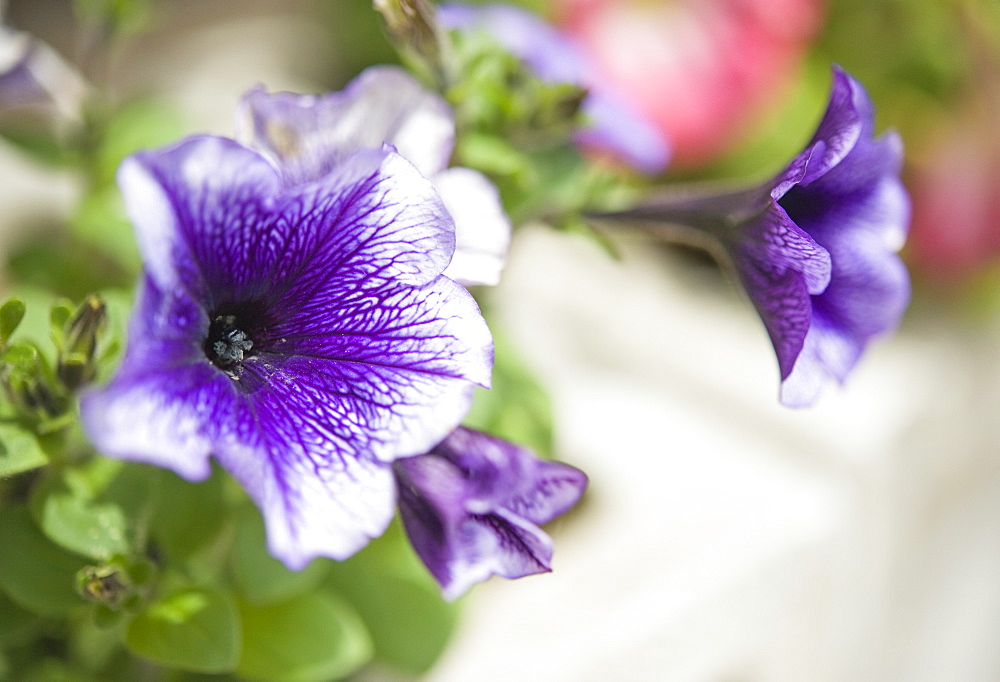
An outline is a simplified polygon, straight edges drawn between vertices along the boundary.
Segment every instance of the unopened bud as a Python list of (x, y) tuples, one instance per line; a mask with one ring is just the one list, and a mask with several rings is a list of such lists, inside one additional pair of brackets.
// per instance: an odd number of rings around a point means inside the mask
[(103, 331), (106, 321), (106, 308), (104, 302), (95, 295), (89, 295), (65, 326), (63, 340), (63, 346), (60, 350), (56, 370), (57, 377), (63, 385), (72, 390), (92, 380), (96, 374), (97, 369), (95, 357), (100, 335)]
[(382, 15), (387, 33), (399, 51), (413, 62), (412, 66), (425, 71), (439, 81), (443, 78), (443, 59), (442, 54), (443, 44), (432, 4), (426, 0), (373, 0), (373, 8)]

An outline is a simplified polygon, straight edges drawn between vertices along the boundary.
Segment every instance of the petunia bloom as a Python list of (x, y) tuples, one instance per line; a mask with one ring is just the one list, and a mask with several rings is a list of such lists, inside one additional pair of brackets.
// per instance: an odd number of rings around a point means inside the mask
[(385, 142), (391, 144), (433, 183), (456, 224), (456, 251), (444, 275), (467, 285), (498, 283), (508, 248), (512, 229), (494, 185), (481, 173), (465, 168), (447, 168), (455, 142), (455, 126), (452, 111), (446, 102), (399, 67), (375, 66), (364, 71), (339, 92), (319, 96), (284, 93), (269, 94), (262, 89), (253, 90), (243, 97), (237, 117), (237, 139), (271, 159), (281, 170), (288, 185), (319, 178), (359, 149), (380, 149)]
[(843, 383), (871, 338), (896, 328), (909, 302), (910, 288), (908, 273), (897, 252), (905, 241), (910, 215), (909, 198), (899, 178), (903, 146), (894, 132), (875, 139), (872, 104), (860, 83), (835, 67), (829, 106), (811, 142), (780, 174), (762, 185), (734, 192), (659, 196), (633, 210), (617, 214), (617, 219), (630, 219), (655, 231), (656, 223), (672, 223), (690, 226), (717, 239), (737, 270), (739, 278), (760, 314), (777, 355), (782, 380), (781, 399), (788, 406), (803, 406), (813, 403), (829, 378)]
[(581, 471), (564, 464), (540, 460), (526, 449), (477, 431), (461, 427), (426, 455), (398, 460), (393, 465), (399, 487), (399, 506), (405, 529), (417, 553), (441, 586), (446, 599), (456, 599), (474, 584), (495, 575), (516, 578), (549, 571), (553, 549), (550, 537), (538, 527), (564, 513), (578, 501), (587, 486), (586, 476)]
[(643, 172), (657, 173), (666, 169), (670, 156), (669, 145), (663, 136), (622, 98), (618, 96), (609, 84), (599, 79), (596, 69), (570, 37), (548, 24), (536, 15), (522, 8), (501, 4), (477, 6), (446, 2), (438, 7), (437, 18), (444, 28), (467, 31), (480, 30), (487, 32), (507, 50), (526, 64), (542, 80), (555, 83), (567, 83), (588, 88), (588, 93), (582, 104), (582, 110), (589, 122), (577, 135), (576, 142), (585, 148), (611, 155)]
[(358, 150), (315, 181), (286, 185), (282, 173), (260, 154), (224, 137), (197, 136), (164, 149), (139, 153), (124, 161), (118, 179), (146, 266), (123, 363), (109, 385), (83, 396), (83, 424), (94, 445), (106, 455), (168, 467), (191, 481), (207, 477), (212, 456), (240, 482), (264, 514), (270, 552), (295, 570), (316, 556), (346, 558), (384, 530), (393, 515), (395, 491), (391, 460), (426, 452), (450, 433), (467, 412), (474, 384), (488, 385), (492, 362), (492, 340), (475, 302), (464, 288), (442, 275), (454, 249), (454, 224), (433, 188), (410, 163), (390, 149)]

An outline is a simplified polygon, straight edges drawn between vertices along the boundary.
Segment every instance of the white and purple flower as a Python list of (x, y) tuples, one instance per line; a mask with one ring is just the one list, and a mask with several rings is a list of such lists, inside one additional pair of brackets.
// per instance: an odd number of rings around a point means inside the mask
[(396, 460), (393, 465), (399, 485), (399, 506), (405, 529), (417, 553), (441, 586), (446, 599), (456, 599), (476, 583), (495, 575), (513, 579), (549, 571), (553, 549), (550, 537), (538, 527), (564, 513), (578, 501), (587, 486), (587, 477), (580, 471), (565, 464), (540, 460), (524, 448), (471, 429), (459, 428), (426, 455)]
[(910, 293), (909, 277), (898, 252), (905, 240), (910, 216), (910, 201), (899, 177), (902, 160), (901, 139), (893, 132), (873, 138), (874, 120), (871, 102), (861, 85), (841, 69), (835, 67), (829, 106), (811, 142), (779, 175), (756, 187), (727, 193), (662, 194), (629, 211), (603, 216), (629, 220), (656, 233), (658, 224), (686, 225), (714, 238), (734, 264), (740, 280), (762, 318), (777, 356), (782, 380), (781, 401), (788, 406), (805, 406), (814, 402), (829, 378), (843, 383), (871, 338), (896, 329), (908, 304)]
[(584, 148), (611, 155), (644, 173), (659, 173), (665, 169), (670, 159), (670, 147), (660, 132), (633, 109), (623, 98), (616, 96), (612, 87), (599, 79), (597, 71), (585, 54), (568, 36), (525, 9), (505, 4), (469, 5), (457, 3), (444, 3), (437, 8), (437, 19), (444, 28), (465, 31), (484, 30), (503, 47), (526, 64), (538, 77), (547, 82), (572, 84), (587, 88), (588, 92), (582, 104), (582, 111), (589, 123), (576, 134), (576, 142)]
[(339, 92), (322, 95), (270, 94), (259, 88), (244, 96), (237, 118), (237, 139), (271, 159), (291, 184), (320, 177), (359, 149), (380, 149), (384, 142), (392, 145), (426, 177), (431, 180), (456, 224), (456, 251), (444, 275), (467, 285), (492, 285), (498, 283), (511, 238), (511, 226), (494, 185), (480, 173), (467, 168), (448, 168), (455, 141), (455, 124), (450, 106), (438, 95), (424, 88), (410, 74), (395, 66), (377, 66), (366, 69)]
[(454, 223), (432, 184), (391, 147), (346, 152), (320, 174), (300, 176), (230, 139), (198, 135), (164, 149), (134, 154), (120, 168), (119, 181), (146, 266), (123, 364), (108, 386), (84, 395), (81, 414), (89, 437), (103, 454), (168, 467), (191, 481), (207, 477), (212, 456), (241, 483), (263, 512), (271, 553), (296, 570), (318, 555), (344, 559), (385, 530), (396, 504), (392, 460), (427, 452), (454, 430), (469, 408), (473, 386), (489, 384), (493, 341), (474, 300), (464, 288), (442, 274), (455, 251)]

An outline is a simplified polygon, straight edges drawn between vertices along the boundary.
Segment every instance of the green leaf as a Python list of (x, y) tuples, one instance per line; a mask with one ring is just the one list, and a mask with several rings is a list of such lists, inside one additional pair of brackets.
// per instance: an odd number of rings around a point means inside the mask
[(94, 500), (91, 492), (81, 485), (73, 485), (70, 471), (50, 479), (35, 489), (31, 505), (36, 521), (48, 538), (63, 548), (97, 560), (107, 560), (117, 555), (127, 555), (130, 551), (127, 535), (127, 523), (124, 513), (118, 505)]
[(49, 542), (32, 521), (29, 512), (24, 506), (3, 508), (0, 514), (0, 581), (0, 586), (12, 600), (32, 612), (46, 616), (62, 616), (84, 603), (74, 590), (76, 572), (82, 567), (82, 560)]
[(273, 682), (310, 682), (341, 678), (353, 672), (370, 660), (372, 649), (371, 642), (359, 616), (350, 606), (328, 594), (320, 593), (300, 596), (288, 601), (267, 605), (240, 604), (240, 614), (244, 633), (243, 652), (237, 669), (240, 674), (248, 678)]
[(175, 593), (151, 603), (128, 624), (124, 641), (132, 653), (164, 666), (192, 671), (220, 673), (233, 670), (239, 658), (241, 635), (238, 612), (229, 593), (214, 590), (190, 589)]
[(212, 476), (203, 482), (191, 483), (168, 471), (161, 472), (159, 478), (159, 500), (152, 523), (151, 531), (159, 549), (173, 559), (188, 557), (217, 535), (226, 520), (227, 512), (224, 497), (223, 478), (217, 468)]
[(437, 587), (429, 581), (374, 568), (370, 565), (353, 567), (344, 564), (336, 567), (329, 584), (357, 609), (373, 639), (376, 658), (414, 675), (425, 673), (436, 661), (452, 636), (457, 622), (458, 606), (443, 600)]
[(11, 298), (4, 303), (0, 308), (0, 348), (5, 345), (14, 331), (23, 319), (26, 311), (26, 306), (24, 302), (17, 298)]
[(48, 463), (48, 459), (41, 447), (35, 434), (15, 423), (0, 423), (0, 479), (44, 466)]
[(440, 588), (417, 557), (397, 519), (381, 537), (375, 539), (363, 550), (346, 561), (332, 564), (325, 587), (350, 602), (361, 615), (372, 637), (377, 658), (409, 673), (419, 674), (430, 668), (443, 650), (454, 630), (459, 611), (458, 604), (445, 602), (440, 594)]
[(331, 562), (321, 559), (314, 560), (301, 571), (291, 571), (280, 561), (269, 554), (266, 545), (265, 531), (261, 516), (256, 508), (248, 506), (240, 510), (237, 519), (236, 537), (232, 560), (232, 567), (236, 586), (240, 593), (248, 602), (260, 604), (286, 600), (304, 593), (319, 584), (328, 572)]

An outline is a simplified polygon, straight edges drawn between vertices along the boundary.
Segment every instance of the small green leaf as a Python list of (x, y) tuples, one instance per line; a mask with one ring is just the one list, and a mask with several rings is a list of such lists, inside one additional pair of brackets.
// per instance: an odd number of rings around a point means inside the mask
[(5, 345), (14, 331), (23, 319), (26, 311), (26, 305), (21, 299), (13, 298), (6, 301), (0, 308), (0, 348)]
[(29, 512), (25, 507), (18, 506), (4, 509), (0, 517), (0, 585), (9, 597), (23, 607), (35, 613), (46, 616), (62, 616), (84, 603), (74, 590), (76, 572), (82, 567), (83, 561), (49, 542), (32, 521)]
[(124, 641), (132, 653), (164, 666), (199, 672), (221, 673), (233, 670), (239, 660), (241, 633), (237, 609), (228, 593), (213, 590), (191, 589), (175, 593), (151, 603), (128, 624)]
[(127, 535), (127, 522), (121, 508), (115, 504), (95, 501), (83, 485), (69, 486), (65, 476), (59, 476), (36, 488), (32, 501), (32, 509), (39, 525), (48, 538), (63, 548), (97, 560), (107, 560), (117, 555), (126, 555), (130, 550)]
[(353, 672), (370, 660), (372, 645), (361, 619), (349, 605), (328, 594), (319, 593), (300, 596), (288, 601), (269, 605), (240, 604), (240, 613), (244, 634), (243, 651), (237, 670), (243, 677), (274, 682), (316, 682), (343, 677)]
[(40, 445), (34, 433), (14, 423), (0, 423), (0, 479), (44, 466), (48, 463), (48, 459)]
[(331, 562), (321, 559), (314, 560), (301, 571), (291, 571), (280, 561), (269, 554), (266, 545), (265, 531), (260, 513), (253, 507), (248, 506), (240, 510), (237, 519), (236, 537), (232, 560), (232, 567), (236, 586), (240, 593), (248, 602), (260, 604), (286, 600), (304, 593), (320, 583), (329, 569)]

